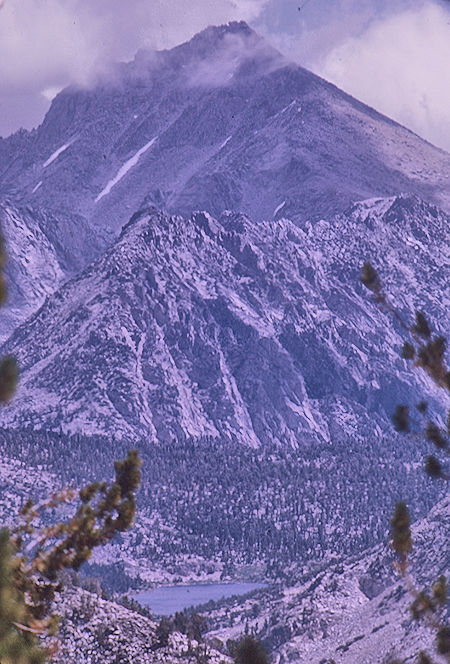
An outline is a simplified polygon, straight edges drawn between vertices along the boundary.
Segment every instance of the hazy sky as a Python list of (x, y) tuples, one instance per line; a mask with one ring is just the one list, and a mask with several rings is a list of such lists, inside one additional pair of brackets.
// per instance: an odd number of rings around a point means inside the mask
[(88, 85), (94, 74), (112, 60), (128, 60), (141, 47), (166, 48), (186, 40), (208, 25), (243, 19), (291, 58), (415, 131), (432, 142), (450, 151), (450, 0), (0, 0), (0, 84), (0, 135), (6, 136), (21, 126), (29, 128), (40, 123), (52, 97), (58, 89), (73, 81)]

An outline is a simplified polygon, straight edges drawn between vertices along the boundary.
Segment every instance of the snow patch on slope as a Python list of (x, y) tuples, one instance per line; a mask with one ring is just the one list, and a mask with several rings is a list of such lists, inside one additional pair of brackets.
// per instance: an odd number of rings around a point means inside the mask
[(56, 160), (60, 154), (61, 154), (72, 145), (75, 139), (73, 139), (59, 148), (44, 162), (43, 167), (44, 168), (48, 167), (48, 166)]
[(136, 165), (141, 157), (155, 142), (157, 137), (154, 137), (134, 154), (130, 159), (125, 162), (119, 170), (116, 176), (108, 182), (104, 188), (96, 198), (95, 201), (96, 203), (104, 197), (109, 194), (112, 189), (129, 171), (132, 167)]
[(231, 140), (232, 136), (231, 136), (232, 135), (228, 136), (224, 142), (220, 145), (219, 150), (223, 149), (228, 143)]
[(286, 202), (284, 199), (281, 204), (278, 205), (274, 211), (273, 216), (275, 218), (278, 212), (285, 206)]

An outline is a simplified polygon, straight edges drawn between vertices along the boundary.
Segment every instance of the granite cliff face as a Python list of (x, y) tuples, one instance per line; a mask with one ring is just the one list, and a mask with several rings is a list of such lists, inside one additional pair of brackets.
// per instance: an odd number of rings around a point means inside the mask
[[(0, 326), (0, 339), (5, 339), (19, 323), (28, 318), (57, 286), (79, 272), (105, 250), (136, 211), (149, 206), (188, 217), (199, 208), (217, 217), (225, 210), (238, 210), (257, 222), (289, 218), (298, 226), (336, 215), (360, 199), (413, 194), (448, 211), (450, 203), (450, 156), (299, 66), (288, 62), (244, 23), (233, 23), (207, 29), (186, 43), (166, 52), (140, 51), (132, 62), (115, 66), (88, 89), (66, 88), (55, 98), (42, 125), (31, 132), (21, 131), (0, 141), (0, 219), (7, 235), (9, 256), (23, 257), (30, 249), (34, 256), (26, 266), (10, 263), (11, 302)], [(46, 268), (42, 252), (53, 255)], [(31, 278), (25, 283), (19, 272), (28, 271)], [(14, 223), (6, 210), (14, 210)], [(40, 250), (33, 249), (39, 236)], [(21, 232), (9, 232), (20, 224)]]
[(17, 355), (23, 374), (15, 403), (0, 413), (1, 424), (16, 427), (27, 425), (88, 433), (109, 433), (155, 441), (206, 436), (237, 440), (252, 446), (271, 441), (289, 445), (378, 435), (385, 429), (394, 405), (411, 397), (420, 386), (398, 355), (402, 340), (389, 317), (378, 311), (358, 281), (359, 266), (368, 257), (377, 265), (393, 297), (407, 318), (419, 307), (444, 329), (449, 316), (444, 266), (448, 265), (448, 216), (416, 198), (392, 198), (359, 203), (341, 215), (299, 228), (288, 220), (255, 223), (243, 215), (228, 213), (216, 220), (205, 213), (196, 213), (189, 219), (171, 217), (153, 209), (137, 212), (105, 255), (50, 297), (39, 312), (15, 332), (2, 350)]
[(52, 213), (51, 211), (30, 206), (17, 206), (9, 201), (0, 204), (0, 227), (5, 243), (7, 259), (5, 272), (8, 286), (8, 298), (0, 317), (0, 340), (4, 341), (16, 327), (34, 313), (43, 303), (62, 283), (75, 275), (87, 261), (91, 260), (99, 250), (99, 244), (81, 217), (74, 215)]

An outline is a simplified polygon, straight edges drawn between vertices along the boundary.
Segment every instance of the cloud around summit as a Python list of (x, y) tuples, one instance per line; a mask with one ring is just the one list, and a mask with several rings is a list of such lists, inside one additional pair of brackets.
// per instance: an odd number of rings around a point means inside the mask
[(295, 11), (289, 0), (274, 0), (265, 9), (265, 21), (266, 29), (275, 24), (278, 29), (270, 35), (274, 42), (288, 57), (333, 83), (350, 94), (411, 129), (431, 142), (450, 151), (450, 20), (450, 0), (444, 0), (364, 0), (310, 0)]
[(88, 85), (99, 72), (111, 62), (132, 59), (138, 49), (145, 47), (160, 49), (169, 48), (189, 39), (196, 33), (209, 25), (226, 23), (232, 20), (252, 21), (261, 11), (268, 0), (169, 0), (130, 0), (112, 3), (108, 0), (28, 0), (4, 0), (0, 12), (0, 135), (6, 136), (22, 125), (28, 129), (40, 122), (52, 96), (59, 89), (71, 83)]
[(71, 83), (87, 85), (112, 61), (131, 60), (140, 48), (170, 48), (190, 38), (205, 27), (240, 20), (247, 21), (283, 53), (436, 144), (450, 150), (450, 67), (450, 0), (328, 0), (146, 0), (129, 0), (122, 2), (107, 0), (6, 0), (0, 0), (0, 136), (6, 136), (21, 127), (31, 128), (41, 122), (52, 98), (59, 89)]

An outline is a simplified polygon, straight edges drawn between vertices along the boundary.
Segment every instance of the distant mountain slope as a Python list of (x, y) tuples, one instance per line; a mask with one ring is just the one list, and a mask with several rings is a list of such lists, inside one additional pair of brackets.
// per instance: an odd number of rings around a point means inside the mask
[(87, 261), (92, 260), (98, 251), (99, 244), (82, 219), (74, 215), (56, 215), (50, 211), (28, 206), (15, 206), (10, 202), (0, 202), (0, 231), (5, 241), (7, 258), (6, 277), (8, 288), (8, 300), (0, 315), (0, 341), (4, 341), (16, 327), (34, 313), (53, 292), (65, 281), (76, 274)]
[(119, 65), (90, 89), (67, 88), (56, 97), (41, 127), (31, 132), (20, 132), (0, 142), (0, 194), (22, 202), (32, 202), (59, 212), (81, 214), (97, 232), (118, 233), (133, 211), (151, 203), (167, 212), (188, 215), (198, 208), (218, 216), (225, 208), (244, 212), (257, 221), (283, 215), (297, 222), (332, 215), (358, 199), (409, 193), (450, 209), (450, 156), (301, 67), (289, 63), (244, 23), (232, 23), (227, 26), (206, 29), (189, 42), (166, 52), (140, 52), (132, 63)]
[[(257, 222), (287, 217), (299, 225), (338, 213), (355, 201), (370, 197), (414, 194), (448, 211), (450, 207), (450, 156), (309, 72), (289, 62), (244, 23), (232, 23), (226, 26), (208, 28), (190, 41), (166, 52), (140, 51), (131, 63), (116, 65), (89, 89), (67, 88), (55, 98), (42, 125), (31, 132), (22, 130), (0, 141), (0, 205), (13, 209), (30, 231), (9, 233), (8, 216), (0, 212), (9, 239), (11, 255), (24, 256), (30, 249), (36, 262), (10, 268), (11, 299), (0, 327), (0, 341), (32, 313), (67, 276), (73, 276), (104, 250), (117, 236), (134, 211), (152, 205), (169, 213), (190, 216), (193, 210), (203, 209), (218, 217), (226, 209), (244, 212)], [(39, 231), (41, 249), (31, 249), (30, 236)], [(58, 263), (64, 274), (55, 277)], [(42, 261), (44, 251), (50, 259)]]
[(93, 258), (99, 250), (99, 244), (82, 219), (74, 215), (60, 214), (56, 215), (50, 211), (28, 206), (15, 206), (10, 201), (0, 202), (0, 230), (6, 244), (6, 277), (8, 288), (8, 300), (0, 315), (0, 338), (3, 342), (16, 327), (34, 313), (43, 303), (62, 283), (77, 273), (85, 263)]
[(23, 373), (17, 396), (9, 408), (0, 412), (0, 422), (5, 426), (51, 428), (168, 441), (174, 438), (209, 436), (234, 439), (253, 446), (272, 441), (293, 445), (313, 440), (344, 440), (349, 437), (366, 438), (385, 430), (394, 405), (411, 397), (419, 384), (398, 355), (402, 341), (389, 318), (378, 312), (358, 282), (359, 265), (368, 257), (378, 266), (401, 309), (410, 317), (417, 306), (444, 327), (448, 324), (448, 296), (445, 268), (449, 261), (448, 248), (449, 219), (445, 214), (413, 197), (361, 202), (344, 214), (301, 229), (285, 219), (257, 224), (242, 215), (226, 214), (217, 221), (202, 212), (187, 220), (150, 210), (136, 214), (104, 256), (47, 300), (39, 313), (19, 328), (1, 351), (16, 354)]

